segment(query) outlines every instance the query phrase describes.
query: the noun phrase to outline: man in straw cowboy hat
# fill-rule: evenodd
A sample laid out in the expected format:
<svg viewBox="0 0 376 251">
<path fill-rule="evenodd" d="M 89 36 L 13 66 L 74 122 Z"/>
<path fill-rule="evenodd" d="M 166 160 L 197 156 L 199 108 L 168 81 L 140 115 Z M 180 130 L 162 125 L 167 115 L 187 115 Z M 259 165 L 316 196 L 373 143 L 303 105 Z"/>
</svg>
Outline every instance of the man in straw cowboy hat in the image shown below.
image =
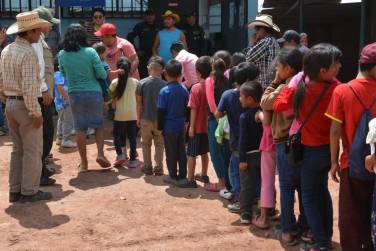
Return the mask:
<svg viewBox="0 0 376 251">
<path fill-rule="evenodd" d="M 277 55 L 279 51 L 279 47 L 278 43 L 274 37 L 272 36 L 274 32 L 280 32 L 279 27 L 273 23 L 273 19 L 272 16 L 262 14 L 257 16 L 255 20 L 251 21 L 248 25 L 249 28 L 255 28 L 255 33 L 253 39 L 254 39 L 253 43 L 246 49 L 246 53 L 247 61 L 255 64 L 259 68 L 260 72 L 260 82 L 264 88 L 268 85 L 268 71 L 271 64 L 274 59 Z"/>
<path fill-rule="evenodd" d="M 43 143 L 42 128 L 43 120 L 40 106 L 38 100 L 41 85 L 40 70 L 37 57 L 31 44 L 38 42 L 43 28 L 52 26 L 49 22 L 39 18 L 38 13 L 34 12 L 24 12 L 16 16 L 17 22 L 9 27 L 7 31 L 7 35 L 16 34 L 17 36 L 15 42 L 7 46 L 1 53 L 0 66 L 0 94 L 2 99 L 6 99 L 6 113 L 8 120 L 10 130 L 10 134 L 13 144 L 10 163 L 9 180 L 9 201 L 12 203 L 19 201 L 24 202 L 32 202 L 42 200 L 47 200 L 52 198 L 51 193 L 43 192 L 39 190 L 42 162 L 41 164 Z"/>
<path fill-rule="evenodd" d="M 172 59 L 172 55 L 170 50 L 171 46 L 174 42 L 181 41 L 186 49 L 187 47 L 186 39 L 183 32 L 175 27 L 175 24 L 180 21 L 180 17 L 176 14 L 169 10 L 162 16 L 164 22 L 165 28 L 159 32 L 154 42 L 153 49 L 153 55 L 158 55 L 162 57 L 166 62 L 171 59 Z"/>
<path fill-rule="evenodd" d="M 51 168 L 47 167 L 48 156 L 52 148 L 54 136 L 53 109 L 52 104 L 53 106 L 54 76 L 54 71 L 53 54 L 45 39 L 49 34 L 53 26 L 46 26 L 41 29 L 41 35 L 39 40 L 37 43 L 33 43 L 32 46 L 37 56 L 40 69 L 41 88 L 41 92 L 38 98 L 43 118 L 43 142 L 42 165 L 41 186 L 53 185 L 56 181 L 50 177 L 56 172 Z M 51 12 L 46 8 L 41 6 L 33 11 L 37 12 L 40 18 L 48 22 L 52 25 L 56 25 L 60 23 L 60 21 L 52 16 Z"/>
</svg>

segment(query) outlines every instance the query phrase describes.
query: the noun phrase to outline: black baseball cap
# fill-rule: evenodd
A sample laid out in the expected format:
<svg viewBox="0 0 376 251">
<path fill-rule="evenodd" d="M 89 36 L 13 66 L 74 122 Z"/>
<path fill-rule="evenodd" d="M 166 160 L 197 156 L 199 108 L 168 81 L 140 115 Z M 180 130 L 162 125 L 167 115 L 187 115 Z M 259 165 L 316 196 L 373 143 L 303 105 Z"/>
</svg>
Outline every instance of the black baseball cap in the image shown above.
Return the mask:
<svg viewBox="0 0 376 251">
<path fill-rule="evenodd" d="M 277 40 L 279 42 L 277 43 L 283 44 L 285 42 L 292 41 L 292 40 L 297 43 L 295 44 L 300 44 L 300 37 L 299 33 L 294 30 L 289 30 L 285 31 L 282 37 Z"/>
<path fill-rule="evenodd" d="M 196 16 L 196 13 L 193 11 L 189 12 L 188 12 L 184 15 L 187 19 L 189 17 Z"/>
</svg>

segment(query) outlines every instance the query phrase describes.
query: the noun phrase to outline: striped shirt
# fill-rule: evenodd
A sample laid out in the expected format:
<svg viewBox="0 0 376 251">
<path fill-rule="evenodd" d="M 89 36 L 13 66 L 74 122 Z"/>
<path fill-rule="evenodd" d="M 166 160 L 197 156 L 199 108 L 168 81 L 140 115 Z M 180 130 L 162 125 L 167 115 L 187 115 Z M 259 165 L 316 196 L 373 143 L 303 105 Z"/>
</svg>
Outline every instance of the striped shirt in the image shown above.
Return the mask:
<svg viewBox="0 0 376 251">
<path fill-rule="evenodd" d="M 96 36 L 94 33 L 96 32 L 95 27 L 94 29 L 94 25 L 92 22 L 88 22 L 84 24 L 86 25 L 84 26 L 88 35 L 88 42 L 91 47 L 93 44 L 101 42 L 101 38 Z"/>
<path fill-rule="evenodd" d="M 33 48 L 29 42 L 23 38 L 17 37 L 14 43 L 12 43 L 5 48 L 1 53 L 0 66 L 0 96 L 22 96 L 24 100 L 25 105 L 29 112 L 29 115 L 37 117 L 41 116 L 40 106 L 37 98 L 40 94 L 41 81 L 40 76 L 40 71 L 37 57 Z"/>
<path fill-rule="evenodd" d="M 277 55 L 280 49 L 277 41 L 271 36 L 267 36 L 259 41 L 255 44 L 245 49 L 245 53 L 246 55 L 247 61 L 253 63 L 259 68 L 260 72 L 260 82 L 265 89 L 269 83 L 268 77 L 268 73 L 269 67 L 272 62 Z"/>
</svg>

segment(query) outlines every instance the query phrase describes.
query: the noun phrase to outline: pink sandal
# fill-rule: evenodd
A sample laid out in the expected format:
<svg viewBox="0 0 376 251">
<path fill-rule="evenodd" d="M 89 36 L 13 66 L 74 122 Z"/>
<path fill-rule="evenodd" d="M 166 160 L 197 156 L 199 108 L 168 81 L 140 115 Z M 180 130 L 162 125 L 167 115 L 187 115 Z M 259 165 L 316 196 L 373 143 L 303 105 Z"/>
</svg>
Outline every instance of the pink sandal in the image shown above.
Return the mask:
<svg viewBox="0 0 376 251">
<path fill-rule="evenodd" d="M 205 190 L 211 192 L 218 192 L 222 189 L 217 186 L 219 185 L 214 183 L 210 183 L 205 186 Z"/>
</svg>

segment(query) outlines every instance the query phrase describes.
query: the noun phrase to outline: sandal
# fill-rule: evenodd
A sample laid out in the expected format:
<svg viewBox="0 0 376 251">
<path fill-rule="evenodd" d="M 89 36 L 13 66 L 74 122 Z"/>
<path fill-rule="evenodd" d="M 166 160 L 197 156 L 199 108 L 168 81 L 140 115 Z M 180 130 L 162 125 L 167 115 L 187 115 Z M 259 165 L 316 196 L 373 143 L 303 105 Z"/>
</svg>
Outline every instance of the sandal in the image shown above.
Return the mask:
<svg viewBox="0 0 376 251">
<path fill-rule="evenodd" d="M 283 246 L 284 245 L 291 246 L 295 246 L 300 243 L 299 242 L 295 237 L 291 236 L 291 238 L 292 239 L 288 240 L 283 239 L 283 233 L 282 229 L 276 229 L 275 232 L 275 238 L 281 242 Z"/>
<path fill-rule="evenodd" d="M 218 192 L 223 188 L 218 186 L 220 185 L 216 183 L 209 183 L 205 186 L 205 190 L 211 192 Z"/>
<path fill-rule="evenodd" d="M 78 173 L 83 173 L 88 172 L 88 168 L 86 164 L 85 166 L 83 163 L 80 163 L 78 166 Z"/>
<path fill-rule="evenodd" d="M 98 157 L 96 160 L 96 161 L 102 168 L 106 168 L 111 167 L 111 163 L 104 157 Z"/>
<path fill-rule="evenodd" d="M 262 217 L 259 215 L 255 217 L 252 220 L 252 224 L 256 226 L 258 228 L 264 230 L 268 229 L 270 226 L 269 224 L 261 222 L 260 218 Z"/>
<path fill-rule="evenodd" d="M 200 173 L 201 174 L 196 174 L 195 176 L 195 180 L 198 181 L 202 182 L 206 184 L 210 182 L 209 177 L 207 175 L 203 175 Z"/>
</svg>

